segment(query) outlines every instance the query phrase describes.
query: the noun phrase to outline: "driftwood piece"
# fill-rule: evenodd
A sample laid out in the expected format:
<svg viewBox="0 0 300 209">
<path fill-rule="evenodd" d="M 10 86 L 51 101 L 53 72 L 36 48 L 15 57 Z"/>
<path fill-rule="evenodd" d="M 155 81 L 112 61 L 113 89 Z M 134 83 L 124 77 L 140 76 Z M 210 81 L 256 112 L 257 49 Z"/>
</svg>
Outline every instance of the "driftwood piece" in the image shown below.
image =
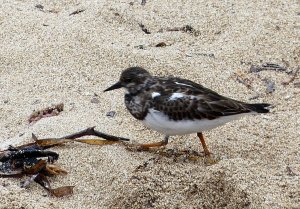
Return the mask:
<svg viewBox="0 0 300 209">
<path fill-rule="evenodd" d="M 111 135 L 106 134 L 95 130 L 95 127 L 91 127 L 81 131 L 77 132 L 73 134 L 68 135 L 60 138 L 63 139 L 74 139 L 79 138 L 83 136 L 91 136 L 89 135 L 97 136 L 104 139 L 114 141 L 129 141 L 129 139 L 127 138 L 119 137 Z"/>
</svg>

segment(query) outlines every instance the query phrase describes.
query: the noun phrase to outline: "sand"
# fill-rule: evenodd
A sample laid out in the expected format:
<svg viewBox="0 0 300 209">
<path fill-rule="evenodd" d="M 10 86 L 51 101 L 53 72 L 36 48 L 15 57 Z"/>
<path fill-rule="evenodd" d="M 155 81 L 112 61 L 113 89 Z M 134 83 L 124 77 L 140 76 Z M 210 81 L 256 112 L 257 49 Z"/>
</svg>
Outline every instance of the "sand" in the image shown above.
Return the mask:
<svg viewBox="0 0 300 209">
<path fill-rule="evenodd" d="M 152 208 L 300 208 L 300 89 L 293 84 L 299 82 L 299 75 L 290 85 L 282 85 L 282 81 L 287 80 L 292 76 L 286 72 L 264 71 L 257 73 L 248 73 L 251 65 L 259 66 L 264 63 L 274 63 L 287 68 L 288 73 L 297 69 L 300 62 L 300 46 L 299 1 L 201 1 L 162 1 L 148 0 L 143 7 L 140 1 L 36 1 L 13 0 L 0 2 L 0 149 L 4 149 L 9 145 L 18 145 L 31 141 L 31 134 L 35 133 L 39 137 L 58 137 L 93 126 L 106 133 L 130 138 L 137 142 L 152 142 L 160 140 L 163 136 L 144 127 L 126 111 L 123 100 L 123 90 L 103 94 L 104 89 L 116 82 L 122 70 L 130 66 L 143 66 L 155 75 L 173 75 L 190 79 L 229 97 L 249 102 L 268 102 L 274 106 L 270 114 L 246 117 L 205 133 L 208 145 L 218 163 L 211 165 L 204 157 L 190 158 L 190 154 L 178 156 L 181 151 L 203 152 L 195 135 L 173 137 L 165 151 L 170 154 L 163 156 L 157 152 L 131 152 L 121 145 L 99 146 L 73 144 L 51 149 L 61 154 L 57 164 L 69 171 L 69 175 L 51 178 L 52 187 L 75 185 L 72 197 L 62 198 L 50 197 L 39 185 L 33 184 L 27 189 L 20 189 L 20 179 L 0 178 L 0 208 Z M 60 102 L 64 103 L 65 109 L 60 115 L 43 119 L 32 125 L 28 125 L 28 117 L 32 112 Z M 189 25 L 194 29 L 191 33 L 179 31 L 167 31 L 167 29 Z M 275 82 L 275 91 L 267 94 L 264 78 Z M 252 82 L 250 89 L 235 79 L 238 74 Z M 116 116 L 112 118 L 106 116 L 107 111 L 116 111 Z M 154 46 L 163 41 L 168 46 L 160 48 Z M 151 34 L 141 31 L 140 22 Z M 100 103 L 90 103 L 95 96 Z M 84 10 L 77 14 L 69 15 L 76 10 Z M 259 97 L 250 101 L 258 93 Z"/>
</svg>

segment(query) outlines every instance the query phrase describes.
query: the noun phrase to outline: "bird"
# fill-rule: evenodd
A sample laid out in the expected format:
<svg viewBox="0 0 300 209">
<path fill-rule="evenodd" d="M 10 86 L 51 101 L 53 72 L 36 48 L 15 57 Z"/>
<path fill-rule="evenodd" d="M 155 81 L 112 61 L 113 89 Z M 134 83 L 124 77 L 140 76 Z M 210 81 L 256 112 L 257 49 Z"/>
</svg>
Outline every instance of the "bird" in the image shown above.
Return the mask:
<svg viewBox="0 0 300 209">
<path fill-rule="evenodd" d="M 149 72 L 141 67 L 130 67 L 123 70 L 119 79 L 116 83 L 104 90 L 105 92 L 121 88 L 125 88 L 125 106 L 132 116 L 143 123 L 147 127 L 165 135 L 164 139 L 160 142 L 145 144 L 140 144 L 141 148 L 146 150 L 150 148 L 164 146 L 168 144 L 170 136 L 191 134 L 196 133 L 203 148 L 204 154 L 209 157 L 210 153 L 202 132 L 210 130 L 231 121 L 241 118 L 241 116 L 262 113 L 268 113 L 270 104 L 266 103 L 256 103 L 252 104 L 240 101 L 223 96 L 212 90 L 190 80 L 173 76 L 165 77 L 152 76 Z"/>
</svg>

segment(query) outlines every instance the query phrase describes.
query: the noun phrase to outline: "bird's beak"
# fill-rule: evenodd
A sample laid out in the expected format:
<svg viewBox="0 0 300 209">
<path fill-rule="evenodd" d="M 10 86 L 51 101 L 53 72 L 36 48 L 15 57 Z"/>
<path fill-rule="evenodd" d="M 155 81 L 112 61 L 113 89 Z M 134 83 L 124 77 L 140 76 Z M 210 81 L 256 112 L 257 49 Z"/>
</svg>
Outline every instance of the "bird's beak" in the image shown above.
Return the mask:
<svg viewBox="0 0 300 209">
<path fill-rule="evenodd" d="M 122 82 L 118 82 L 116 83 L 110 87 L 104 90 L 104 92 L 113 90 L 118 89 L 122 87 L 123 87 L 121 83 Z"/>
</svg>

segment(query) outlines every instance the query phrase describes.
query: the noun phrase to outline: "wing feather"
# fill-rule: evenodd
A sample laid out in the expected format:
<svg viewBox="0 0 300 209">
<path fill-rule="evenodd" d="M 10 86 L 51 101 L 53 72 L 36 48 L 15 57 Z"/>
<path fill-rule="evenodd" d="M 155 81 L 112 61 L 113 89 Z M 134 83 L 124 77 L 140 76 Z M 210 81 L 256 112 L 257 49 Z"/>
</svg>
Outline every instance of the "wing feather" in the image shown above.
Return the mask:
<svg viewBox="0 0 300 209">
<path fill-rule="evenodd" d="M 215 92 L 211 90 L 206 88 L 201 85 L 188 80 L 177 78 L 173 78 L 169 80 L 165 79 L 163 81 L 166 88 L 160 90 L 160 96 L 155 97 L 152 102 L 150 106 L 156 110 L 165 112 L 169 118 L 174 120 L 191 119 L 209 119 L 209 120 L 217 118 L 221 116 L 227 116 L 231 115 L 245 113 L 252 111 L 247 107 L 246 103 L 241 102 L 222 96 Z M 181 94 L 183 96 L 172 97 L 176 91 L 177 95 Z"/>
</svg>

